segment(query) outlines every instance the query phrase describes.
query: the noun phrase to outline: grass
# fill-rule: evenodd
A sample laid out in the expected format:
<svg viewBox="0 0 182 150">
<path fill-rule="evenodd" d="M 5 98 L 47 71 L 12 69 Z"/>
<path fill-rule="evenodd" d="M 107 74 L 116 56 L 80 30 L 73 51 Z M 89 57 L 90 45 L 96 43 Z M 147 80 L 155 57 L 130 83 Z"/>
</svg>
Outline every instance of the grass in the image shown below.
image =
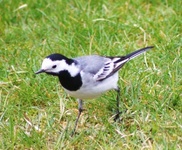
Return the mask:
<svg viewBox="0 0 182 150">
<path fill-rule="evenodd" d="M 69 149 L 164 149 L 182 149 L 182 59 L 181 55 L 182 37 L 182 17 L 181 8 L 182 4 L 180 0 L 171 1 L 165 0 L 144 1 L 140 0 L 120 1 L 104 0 L 98 1 L 94 0 L 86 1 L 82 0 L 78 1 L 63 0 L 43 1 L 45 0 L 33 1 L 2 1 L 0 3 L 0 117 L 0 149 Z M 79 122 L 79 126 L 77 130 L 78 134 L 73 137 L 69 137 L 77 115 L 77 101 L 66 94 L 60 86 L 57 78 L 45 75 L 34 76 L 34 72 L 38 70 L 44 57 L 54 52 L 58 52 L 70 57 L 93 54 L 106 55 L 124 55 L 137 49 L 147 46 L 154 45 L 154 49 L 126 64 L 120 72 L 120 77 L 119 84 L 122 90 L 121 95 L 122 99 L 121 107 L 122 113 L 121 118 L 122 122 L 113 122 L 113 118 L 115 105 L 115 92 L 111 91 L 94 100 L 86 101 L 84 106 L 86 110 L 81 117 Z"/>
</svg>

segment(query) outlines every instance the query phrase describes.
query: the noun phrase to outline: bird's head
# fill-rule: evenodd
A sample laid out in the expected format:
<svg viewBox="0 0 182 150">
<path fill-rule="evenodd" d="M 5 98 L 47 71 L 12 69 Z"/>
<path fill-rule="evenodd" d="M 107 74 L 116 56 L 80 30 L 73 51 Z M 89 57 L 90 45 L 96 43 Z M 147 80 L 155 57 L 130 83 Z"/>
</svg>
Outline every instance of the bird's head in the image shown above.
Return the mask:
<svg viewBox="0 0 182 150">
<path fill-rule="evenodd" d="M 77 67 L 77 62 L 75 60 L 71 59 L 68 58 L 60 54 L 56 53 L 54 54 L 52 54 L 48 56 L 43 60 L 42 64 L 41 69 L 36 72 L 35 74 L 43 73 L 44 72 L 48 74 L 55 75 L 59 75 L 61 71 L 68 71 L 72 77 L 73 77 L 78 74 L 79 70 L 78 65 Z"/>
</svg>

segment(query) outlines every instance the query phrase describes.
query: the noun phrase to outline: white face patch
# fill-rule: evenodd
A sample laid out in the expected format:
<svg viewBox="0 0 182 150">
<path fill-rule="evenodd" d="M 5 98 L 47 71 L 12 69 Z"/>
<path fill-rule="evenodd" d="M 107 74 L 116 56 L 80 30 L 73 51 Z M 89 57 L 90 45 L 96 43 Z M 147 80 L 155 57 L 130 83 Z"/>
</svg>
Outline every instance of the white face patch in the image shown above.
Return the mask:
<svg viewBox="0 0 182 150">
<path fill-rule="evenodd" d="M 42 63 L 42 65 L 41 69 L 45 70 L 46 71 L 51 69 L 53 65 L 54 65 L 52 60 L 48 58 L 45 58 Z"/>
<path fill-rule="evenodd" d="M 59 73 L 60 71 L 67 70 L 73 78 L 75 76 L 79 73 L 80 70 L 79 67 L 75 65 L 75 63 L 70 64 L 72 65 L 68 65 L 64 59 L 63 60 L 59 60 L 53 61 L 49 58 L 45 58 L 43 61 L 41 69 L 45 70 L 45 72 Z"/>
</svg>

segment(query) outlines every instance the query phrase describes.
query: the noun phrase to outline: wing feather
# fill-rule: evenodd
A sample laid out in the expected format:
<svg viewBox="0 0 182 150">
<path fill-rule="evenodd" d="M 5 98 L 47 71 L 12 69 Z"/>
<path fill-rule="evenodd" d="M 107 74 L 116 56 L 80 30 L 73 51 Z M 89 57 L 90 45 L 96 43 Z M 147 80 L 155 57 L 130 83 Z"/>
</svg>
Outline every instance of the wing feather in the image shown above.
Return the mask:
<svg viewBox="0 0 182 150">
<path fill-rule="evenodd" d="M 110 59 L 109 60 L 105 62 L 103 67 L 94 75 L 94 79 L 97 81 L 101 81 L 111 76 L 119 70 L 125 63 L 134 58 L 140 55 L 146 51 L 147 51 L 154 47 L 152 46 L 148 46 L 150 47 L 146 47 L 133 52 L 125 56 L 115 57 L 106 57 Z"/>
<path fill-rule="evenodd" d="M 113 57 L 115 58 L 110 58 L 110 60 L 106 62 L 105 61 L 104 67 L 103 67 L 94 75 L 94 79 L 98 81 L 100 81 L 110 76 L 115 73 L 118 69 L 116 68 L 121 68 L 119 67 L 125 64 L 123 63 L 125 63 L 129 60 L 124 58 L 124 57 Z"/>
</svg>

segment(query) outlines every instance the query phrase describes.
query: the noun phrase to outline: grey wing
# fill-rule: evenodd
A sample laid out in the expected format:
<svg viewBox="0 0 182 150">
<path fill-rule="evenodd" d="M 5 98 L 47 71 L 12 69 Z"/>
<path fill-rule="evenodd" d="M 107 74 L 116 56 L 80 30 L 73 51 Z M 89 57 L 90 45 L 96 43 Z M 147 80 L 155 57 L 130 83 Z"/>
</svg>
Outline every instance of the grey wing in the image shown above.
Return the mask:
<svg viewBox="0 0 182 150">
<path fill-rule="evenodd" d="M 75 59 L 79 64 L 81 68 L 84 72 L 89 72 L 87 73 L 93 74 L 93 78 L 97 81 L 101 81 L 111 76 L 119 70 L 125 63 L 134 58 L 140 55 L 144 52 L 154 47 L 152 46 L 148 46 L 150 47 L 146 47 L 133 52 L 125 56 L 113 57 L 103 57 L 96 55 L 86 56 L 75 58 Z"/>
<path fill-rule="evenodd" d="M 111 76 L 115 73 L 127 62 L 140 55 L 146 51 L 147 51 L 154 47 L 152 46 L 148 46 L 150 47 L 146 47 L 135 51 L 125 56 L 113 57 L 105 57 L 108 58 L 107 62 L 106 60 L 104 65 L 94 76 L 95 80 L 100 81 L 105 79 Z"/>
<path fill-rule="evenodd" d="M 97 73 L 96 75 L 95 73 L 94 79 L 98 81 L 101 81 L 111 76 L 119 70 L 128 60 L 127 58 L 123 57 L 112 57 L 114 58 L 109 58 L 109 60 L 105 62 L 104 67 L 100 69 Z"/>
<path fill-rule="evenodd" d="M 126 62 L 125 58 L 121 57 L 110 58 L 108 57 L 103 57 L 95 55 L 90 55 L 92 56 L 86 56 L 75 58 L 75 59 L 79 64 L 81 66 L 81 70 L 85 72 L 89 73 L 93 75 L 93 79 L 95 79 L 97 81 L 101 81 L 106 78 L 107 78 L 113 74 L 119 69 L 116 69 Z"/>
<path fill-rule="evenodd" d="M 104 68 L 106 60 L 107 61 L 111 59 L 103 57 L 96 55 L 89 55 L 91 56 L 86 56 L 74 58 L 74 60 L 76 60 L 79 64 L 81 68 L 82 71 L 87 72 L 94 75 L 98 73 L 100 70 L 100 69 Z"/>
</svg>

